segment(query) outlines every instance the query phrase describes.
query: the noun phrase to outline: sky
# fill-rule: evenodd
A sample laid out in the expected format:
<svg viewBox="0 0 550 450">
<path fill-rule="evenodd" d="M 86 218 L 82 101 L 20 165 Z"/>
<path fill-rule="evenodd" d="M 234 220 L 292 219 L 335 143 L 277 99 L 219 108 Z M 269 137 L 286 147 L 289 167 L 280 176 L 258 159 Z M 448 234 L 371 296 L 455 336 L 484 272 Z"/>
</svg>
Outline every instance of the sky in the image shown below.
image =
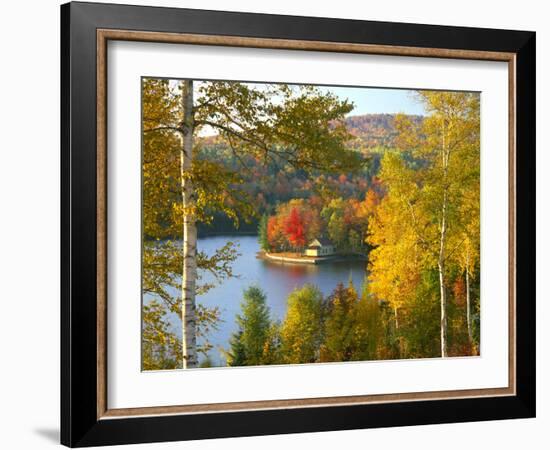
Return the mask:
<svg viewBox="0 0 550 450">
<path fill-rule="evenodd" d="M 363 88 L 359 87 L 355 88 L 345 87 L 326 87 L 325 90 L 333 93 L 342 99 L 347 99 L 353 102 L 355 106 L 353 111 L 348 115 L 357 115 L 379 113 L 398 113 L 426 115 L 423 105 L 415 98 L 415 91 L 402 89 L 370 88 Z"/>
<path fill-rule="evenodd" d="M 336 95 L 343 100 L 347 99 L 354 103 L 354 109 L 347 115 L 351 116 L 356 115 L 386 113 L 393 114 L 398 113 L 422 115 L 427 115 L 422 104 L 415 97 L 415 91 L 406 89 L 361 87 L 346 87 L 318 86 L 321 91 L 330 92 Z M 262 89 L 263 83 L 245 83 L 258 89 Z M 171 80 L 171 85 L 175 89 L 178 83 L 178 80 Z"/>
</svg>

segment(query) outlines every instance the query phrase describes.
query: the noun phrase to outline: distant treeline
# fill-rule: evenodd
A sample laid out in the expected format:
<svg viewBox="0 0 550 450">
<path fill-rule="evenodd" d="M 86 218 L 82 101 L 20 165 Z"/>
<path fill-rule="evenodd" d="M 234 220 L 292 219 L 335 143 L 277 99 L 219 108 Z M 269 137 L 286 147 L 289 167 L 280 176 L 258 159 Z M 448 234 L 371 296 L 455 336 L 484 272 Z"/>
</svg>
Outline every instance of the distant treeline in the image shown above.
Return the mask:
<svg viewBox="0 0 550 450">
<path fill-rule="evenodd" d="M 376 175 L 380 168 L 380 161 L 386 149 L 394 143 L 396 132 L 394 125 L 394 114 L 369 114 L 368 115 L 347 117 L 345 124 L 353 138 L 346 144 L 365 156 L 365 164 L 353 173 L 338 173 L 328 174 L 320 172 L 313 177 L 302 170 L 296 170 L 286 165 L 283 170 L 277 160 L 265 161 L 249 157 L 236 156 L 230 147 L 223 140 L 216 136 L 202 137 L 199 141 L 197 158 L 206 161 L 211 160 L 222 164 L 227 168 L 238 172 L 244 179 L 244 183 L 240 185 L 254 204 L 257 214 L 246 221 L 241 221 L 237 224 L 223 212 L 212 210 L 212 220 L 208 223 L 197 223 L 199 236 L 205 236 L 212 233 L 251 232 L 257 231 L 262 214 L 274 215 L 278 206 L 296 199 L 309 199 L 319 197 L 363 200 L 369 188 L 376 184 Z M 422 116 L 410 116 L 415 123 L 421 121 Z M 243 162 L 247 169 L 243 170 Z"/>
</svg>

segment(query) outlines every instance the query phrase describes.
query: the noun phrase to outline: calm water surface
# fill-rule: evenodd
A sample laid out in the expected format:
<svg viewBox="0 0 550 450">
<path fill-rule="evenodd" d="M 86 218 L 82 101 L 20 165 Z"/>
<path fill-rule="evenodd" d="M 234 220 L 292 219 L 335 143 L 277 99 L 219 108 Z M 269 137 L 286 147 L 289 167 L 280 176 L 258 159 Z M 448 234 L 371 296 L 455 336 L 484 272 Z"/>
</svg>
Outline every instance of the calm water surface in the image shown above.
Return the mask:
<svg viewBox="0 0 550 450">
<path fill-rule="evenodd" d="M 230 336 L 238 329 L 234 318 L 240 312 L 243 290 L 255 284 L 262 288 L 266 294 L 272 320 L 283 320 L 285 315 L 289 293 L 307 283 L 315 284 L 324 295 L 329 295 L 339 282 L 347 283 L 351 276 L 356 287 L 360 286 L 364 279 L 366 263 L 361 261 L 353 261 L 326 263 L 318 265 L 294 264 L 283 264 L 255 258 L 259 248 L 256 236 L 240 236 L 217 236 L 198 239 L 198 249 L 210 255 L 229 241 L 236 243 L 240 255 L 233 265 L 234 274 L 239 277 L 227 279 L 223 283 L 197 298 L 197 302 L 207 306 L 216 306 L 220 307 L 222 320 L 217 329 L 211 332 L 207 339 L 215 346 L 208 356 L 215 365 L 222 365 L 226 362 L 219 348 L 228 349 Z M 174 316 L 171 320 L 175 326 L 175 330 L 181 337 L 180 320 Z M 202 282 L 211 280 L 207 273 Z"/>
</svg>

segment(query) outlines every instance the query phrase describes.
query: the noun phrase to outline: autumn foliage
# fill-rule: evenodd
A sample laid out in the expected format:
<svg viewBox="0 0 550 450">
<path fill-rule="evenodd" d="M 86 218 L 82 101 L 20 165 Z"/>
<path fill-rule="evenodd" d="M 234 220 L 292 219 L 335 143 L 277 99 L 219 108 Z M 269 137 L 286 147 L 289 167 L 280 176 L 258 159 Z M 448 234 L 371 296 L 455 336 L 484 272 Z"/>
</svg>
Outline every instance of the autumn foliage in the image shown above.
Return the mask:
<svg viewBox="0 0 550 450">
<path fill-rule="evenodd" d="M 284 223 L 284 231 L 291 246 L 295 248 L 300 248 L 304 246 L 306 242 L 305 238 L 304 227 L 304 220 L 296 207 L 292 207 L 290 212 Z"/>
<path fill-rule="evenodd" d="M 340 252 L 356 252 L 365 253 L 368 249 L 366 242 L 369 218 L 373 215 L 382 195 L 379 184 L 374 183 L 363 195 L 363 199 L 337 197 L 336 198 L 313 196 L 308 199 L 294 199 L 286 203 L 280 204 L 268 219 L 266 225 L 266 232 L 269 249 L 274 252 L 295 251 L 301 251 L 308 243 L 317 238 L 324 237 L 329 238 Z"/>
</svg>

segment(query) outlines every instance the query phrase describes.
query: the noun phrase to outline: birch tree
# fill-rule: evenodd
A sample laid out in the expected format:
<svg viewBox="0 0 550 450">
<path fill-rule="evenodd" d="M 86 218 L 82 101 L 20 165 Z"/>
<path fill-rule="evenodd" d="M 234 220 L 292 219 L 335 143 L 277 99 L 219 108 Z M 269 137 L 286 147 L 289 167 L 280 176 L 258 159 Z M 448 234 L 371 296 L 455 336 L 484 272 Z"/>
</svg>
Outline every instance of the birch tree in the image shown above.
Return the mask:
<svg viewBox="0 0 550 450">
<path fill-rule="evenodd" d="M 462 230 L 458 237 L 459 241 L 454 245 L 458 247 L 456 254 L 456 260 L 463 272 L 465 282 L 466 304 L 466 319 L 469 343 L 473 345 L 472 314 L 472 281 L 475 279 L 480 256 L 480 151 L 475 149 L 462 155 L 463 157 L 462 161 L 464 168 L 461 183 L 462 187 L 461 192 L 461 204 L 459 208 L 459 219 Z"/>
<path fill-rule="evenodd" d="M 143 344 L 146 348 L 154 330 L 159 330 L 157 317 L 162 317 L 168 330 L 171 326 L 167 321 L 170 314 L 180 316 L 182 309 L 181 296 L 174 296 L 174 292 L 182 289 L 181 279 L 183 260 L 181 240 L 182 236 L 182 222 L 173 218 L 181 216 L 179 208 L 181 201 L 180 160 L 181 138 L 169 128 L 180 122 L 181 98 L 174 94 L 167 80 L 144 79 L 142 86 L 143 147 L 142 166 L 142 215 L 143 233 L 142 256 L 142 292 L 156 302 L 155 315 L 149 313 L 152 307 L 143 302 Z M 201 181 L 194 184 L 203 202 L 222 208 L 220 193 L 225 186 L 223 193 L 226 199 L 231 199 L 237 195 L 236 191 L 227 187 L 239 182 L 234 174 L 227 174 L 205 163 L 195 164 L 193 171 Z M 208 272 L 219 282 L 232 275 L 232 263 L 238 254 L 230 242 L 208 255 L 200 251 L 196 253 L 196 263 L 201 272 Z M 201 346 L 197 347 L 197 351 L 204 353 L 211 347 L 206 338 L 210 329 L 216 326 L 220 310 L 196 305 L 196 336 L 204 338 Z M 165 351 L 177 356 L 180 368 L 182 359 L 181 339 L 162 339 L 167 347 Z M 152 360 L 144 355 L 144 369 L 167 369 L 174 368 L 158 359 Z M 215 285 L 211 282 L 204 282 L 199 279 L 195 287 L 197 294 L 205 293 Z"/>
<path fill-rule="evenodd" d="M 447 302 L 448 276 L 446 264 L 453 258 L 458 246 L 463 245 L 463 240 L 453 244 L 453 235 L 460 234 L 460 220 L 457 213 L 464 202 L 464 192 L 472 182 L 479 183 L 479 95 L 468 93 L 438 92 L 422 92 L 420 96 L 430 116 L 424 121 L 421 135 L 425 137 L 418 150 L 418 155 L 431 159 L 433 163 L 426 177 L 424 191 L 431 190 L 430 201 L 433 197 L 433 203 L 436 214 L 438 250 L 437 255 L 437 265 L 439 277 L 441 320 L 441 357 L 447 357 Z M 479 209 L 470 212 L 479 214 Z"/>
<path fill-rule="evenodd" d="M 417 182 L 417 176 L 415 170 L 409 167 L 399 154 L 390 152 L 383 157 L 380 177 L 388 191 L 369 222 L 369 230 L 368 243 L 374 246 L 369 256 L 369 288 L 370 292 L 387 301 L 394 314 L 395 328 L 399 330 L 399 315 L 401 310 L 415 293 L 420 276 L 421 268 L 422 247 L 426 241 L 424 234 L 426 219 L 424 212 L 418 206 L 422 194 Z"/>
<path fill-rule="evenodd" d="M 464 217 L 479 217 L 479 210 L 465 200 L 465 193 L 479 194 L 479 95 L 468 93 L 426 91 L 418 93 L 428 115 L 419 126 L 403 116 L 396 118 L 400 153 L 386 155 L 382 162 L 381 179 L 387 192 L 376 213 L 370 231 L 369 242 L 377 247 L 372 253 L 371 264 L 372 290 L 384 299 L 388 300 L 395 310 L 397 327 L 397 310 L 415 295 L 416 282 L 423 270 L 437 270 L 438 279 L 440 316 L 440 350 L 442 358 L 448 356 L 448 328 L 447 309 L 449 282 L 449 266 L 462 254 L 474 256 L 476 230 L 474 221 L 469 227 L 470 232 L 465 232 Z"/>
</svg>

